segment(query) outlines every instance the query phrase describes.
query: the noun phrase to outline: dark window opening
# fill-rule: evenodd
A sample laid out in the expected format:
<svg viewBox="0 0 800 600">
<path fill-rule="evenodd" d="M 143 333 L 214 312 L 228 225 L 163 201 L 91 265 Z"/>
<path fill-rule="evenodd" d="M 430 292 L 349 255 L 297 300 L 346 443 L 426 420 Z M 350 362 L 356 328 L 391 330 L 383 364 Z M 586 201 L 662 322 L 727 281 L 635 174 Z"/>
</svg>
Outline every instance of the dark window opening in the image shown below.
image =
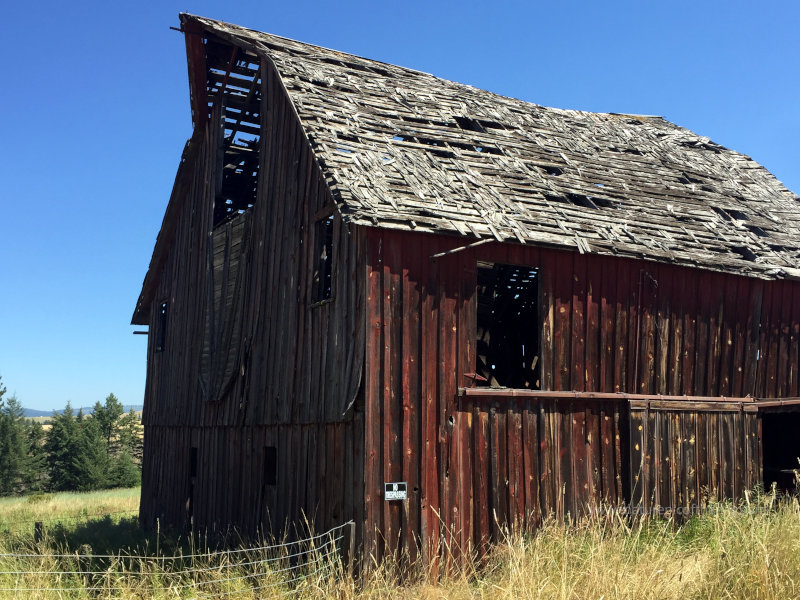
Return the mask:
<svg viewBox="0 0 800 600">
<path fill-rule="evenodd" d="M 315 247 L 313 281 L 313 288 L 314 292 L 313 301 L 318 302 L 330 299 L 332 295 L 332 265 L 334 216 L 330 215 L 316 222 L 315 239 Z"/>
<path fill-rule="evenodd" d="M 486 386 L 528 389 L 540 389 L 540 375 L 539 342 L 540 338 L 538 308 L 539 301 L 538 282 L 538 270 L 531 267 L 496 263 L 479 263 L 477 270 L 477 358 L 476 373 L 486 379 Z"/>
<path fill-rule="evenodd" d="M 264 485 L 277 485 L 277 451 L 275 446 L 265 446 L 264 450 L 265 454 L 264 465 Z"/>
<path fill-rule="evenodd" d="M 156 329 L 156 337 L 155 352 L 161 352 L 165 349 L 168 311 L 168 303 L 165 301 L 160 304 Z"/>
<path fill-rule="evenodd" d="M 215 201 L 213 215 L 214 228 L 254 207 L 258 187 L 261 108 L 261 92 L 260 59 L 254 55 L 216 39 L 210 39 L 206 45 L 206 59 L 208 67 L 207 92 L 210 106 L 215 109 L 221 131 Z"/>
<path fill-rule="evenodd" d="M 762 421 L 763 475 L 765 489 L 769 490 L 774 483 L 779 492 L 794 492 L 796 488 L 796 474 L 800 468 L 800 440 L 797 436 L 797 432 L 800 428 L 800 412 L 763 412 L 760 417 Z"/>
</svg>

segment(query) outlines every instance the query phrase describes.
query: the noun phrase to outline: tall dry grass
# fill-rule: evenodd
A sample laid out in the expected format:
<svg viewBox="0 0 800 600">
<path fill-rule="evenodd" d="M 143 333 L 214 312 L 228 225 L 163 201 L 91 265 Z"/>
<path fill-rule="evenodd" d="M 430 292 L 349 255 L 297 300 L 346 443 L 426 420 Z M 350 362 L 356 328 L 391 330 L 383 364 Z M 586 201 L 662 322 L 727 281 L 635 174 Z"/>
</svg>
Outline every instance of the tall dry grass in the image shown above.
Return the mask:
<svg viewBox="0 0 800 600">
<path fill-rule="evenodd" d="M 196 540 L 185 540 L 184 552 L 203 555 L 188 559 L 128 558 L 124 554 L 102 561 L 80 557 L 82 547 L 68 546 L 70 557 L 7 557 L 0 559 L 0 590 L 0 598 L 138 598 L 142 599 L 215 598 L 253 599 L 290 597 L 305 599 L 340 598 L 344 600 L 413 599 L 522 599 L 644 598 L 663 599 L 712 598 L 783 599 L 800 597 L 800 506 L 796 498 L 779 499 L 773 494 L 751 494 L 743 503 L 712 505 L 706 512 L 680 525 L 671 520 L 656 519 L 633 521 L 613 513 L 574 524 L 546 522 L 536 535 L 510 534 L 485 557 L 443 577 L 432 577 L 423 565 L 400 568 L 399 564 L 382 564 L 356 583 L 336 555 L 324 547 L 309 554 L 312 564 L 306 568 L 276 558 L 274 550 L 256 550 L 234 554 L 214 553 Z M 37 544 L 8 535 L 0 539 L 0 554 L 26 547 L 33 553 L 64 549 L 64 541 L 51 538 Z M 97 569 L 96 575 L 69 575 L 77 571 Z"/>
</svg>

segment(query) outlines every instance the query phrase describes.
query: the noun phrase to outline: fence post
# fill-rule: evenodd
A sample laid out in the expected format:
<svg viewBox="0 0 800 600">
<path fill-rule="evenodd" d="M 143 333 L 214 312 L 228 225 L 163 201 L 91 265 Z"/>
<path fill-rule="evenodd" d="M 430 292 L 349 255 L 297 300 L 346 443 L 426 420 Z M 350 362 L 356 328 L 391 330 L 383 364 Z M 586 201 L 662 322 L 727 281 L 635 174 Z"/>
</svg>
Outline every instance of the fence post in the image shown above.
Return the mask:
<svg viewBox="0 0 800 600">
<path fill-rule="evenodd" d="M 34 521 L 34 542 L 39 543 L 43 538 L 43 521 Z"/>
<path fill-rule="evenodd" d="M 348 524 L 349 525 L 348 556 L 347 558 L 348 562 L 348 571 L 351 576 L 355 576 L 355 572 L 354 568 L 355 564 L 355 521 L 351 520 Z"/>
</svg>

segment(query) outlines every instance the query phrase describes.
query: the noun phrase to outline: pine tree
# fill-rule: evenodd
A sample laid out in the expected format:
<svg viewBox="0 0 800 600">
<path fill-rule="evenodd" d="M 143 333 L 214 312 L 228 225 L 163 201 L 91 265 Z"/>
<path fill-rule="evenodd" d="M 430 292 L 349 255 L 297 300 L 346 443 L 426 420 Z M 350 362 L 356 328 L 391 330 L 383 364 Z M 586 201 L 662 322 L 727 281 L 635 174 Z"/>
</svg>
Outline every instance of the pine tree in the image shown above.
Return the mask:
<svg viewBox="0 0 800 600">
<path fill-rule="evenodd" d="M 76 451 L 73 457 L 73 464 L 77 478 L 77 489 L 81 491 L 90 491 L 104 488 L 109 486 L 109 460 L 105 434 L 99 421 L 93 417 L 85 417 L 80 411 L 77 420 L 79 433 L 77 442 Z"/>
<path fill-rule="evenodd" d="M 3 399 L 6 389 L 0 383 L 0 494 L 5 495 L 23 493 L 26 489 L 26 482 L 28 471 L 28 442 L 26 432 L 26 423 L 22 406 L 15 396 Z"/>
<path fill-rule="evenodd" d="M 70 491 L 78 489 L 80 481 L 80 473 L 76 467 L 74 459 L 77 453 L 81 434 L 79 428 L 79 423 L 75 416 L 69 401 L 61 414 L 54 412 L 50 429 L 46 436 L 45 449 L 49 471 L 49 487 L 55 491 Z"/>
<path fill-rule="evenodd" d="M 133 487 L 141 484 L 141 472 L 130 453 L 126 450 L 122 450 L 112 465 L 110 473 L 110 485 L 113 487 Z"/>
<path fill-rule="evenodd" d="M 99 401 L 95 403 L 93 410 L 93 417 L 96 421 L 99 427 L 102 437 L 105 442 L 107 458 L 115 454 L 116 449 L 113 444 L 114 440 L 114 435 L 117 428 L 117 422 L 123 414 L 124 410 L 122 405 L 114 394 L 110 393 L 105 400 L 105 404 L 101 404 Z"/>
<path fill-rule="evenodd" d="M 117 432 L 120 455 L 127 452 L 133 460 L 135 464 L 140 465 L 142 456 L 142 426 L 138 416 L 135 411 L 131 410 L 120 418 L 117 425 Z"/>
<path fill-rule="evenodd" d="M 47 457 L 45 449 L 45 442 L 46 438 L 44 429 L 40 423 L 29 419 L 27 425 L 27 429 L 26 434 L 28 442 L 28 461 L 26 479 L 26 483 L 27 491 L 40 491 L 46 488 L 48 479 L 47 470 Z"/>
</svg>

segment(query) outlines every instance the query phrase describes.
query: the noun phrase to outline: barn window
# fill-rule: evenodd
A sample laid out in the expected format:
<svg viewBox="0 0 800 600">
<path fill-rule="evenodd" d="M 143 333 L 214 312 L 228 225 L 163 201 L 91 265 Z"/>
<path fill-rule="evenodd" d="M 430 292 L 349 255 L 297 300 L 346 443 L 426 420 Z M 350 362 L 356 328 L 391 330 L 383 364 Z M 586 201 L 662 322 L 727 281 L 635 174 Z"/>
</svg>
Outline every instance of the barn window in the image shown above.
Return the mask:
<svg viewBox="0 0 800 600">
<path fill-rule="evenodd" d="M 477 356 L 476 373 L 486 380 L 484 384 L 489 386 L 528 389 L 540 389 L 540 377 L 539 344 L 540 337 L 538 309 L 539 303 L 538 270 L 532 267 L 497 263 L 477 263 L 477 311 L 476 344 Z"/>
<path fill-rule="evenodd" d="M 264 451 L 265 451 L 264 468 L 264 485 L 277 485 L 277 451 L 275 446 L 265 446 Z"/>
<path fill-rule="evenodd" d="M 320 302 L 330 299 L 332 295 L 333 271 L 332 273 L 334 216 L 330 215 L 319 220 L 315 225 L 315 245 L 313 283 L 313 302 Z"/>
<path fill-rule="evenodd" d="M 220 128 L 216 195 L 213 214 L 213 226 L 216 227 L 252 208 L 256 201 L 260 166 L 261 108 L 261 70 L 259 57 L 214 39 L 206 44 L 206 56 L 209 72 L 207 95 L 214 107 L 213 113 Z"/>
<path fill-rule="evenodd" d="M 165 348 L 168 311 L 168 301 L 160 302 L 156 325 L 155 348 L 155 352 L 162 352 Z"/>
</svg>

